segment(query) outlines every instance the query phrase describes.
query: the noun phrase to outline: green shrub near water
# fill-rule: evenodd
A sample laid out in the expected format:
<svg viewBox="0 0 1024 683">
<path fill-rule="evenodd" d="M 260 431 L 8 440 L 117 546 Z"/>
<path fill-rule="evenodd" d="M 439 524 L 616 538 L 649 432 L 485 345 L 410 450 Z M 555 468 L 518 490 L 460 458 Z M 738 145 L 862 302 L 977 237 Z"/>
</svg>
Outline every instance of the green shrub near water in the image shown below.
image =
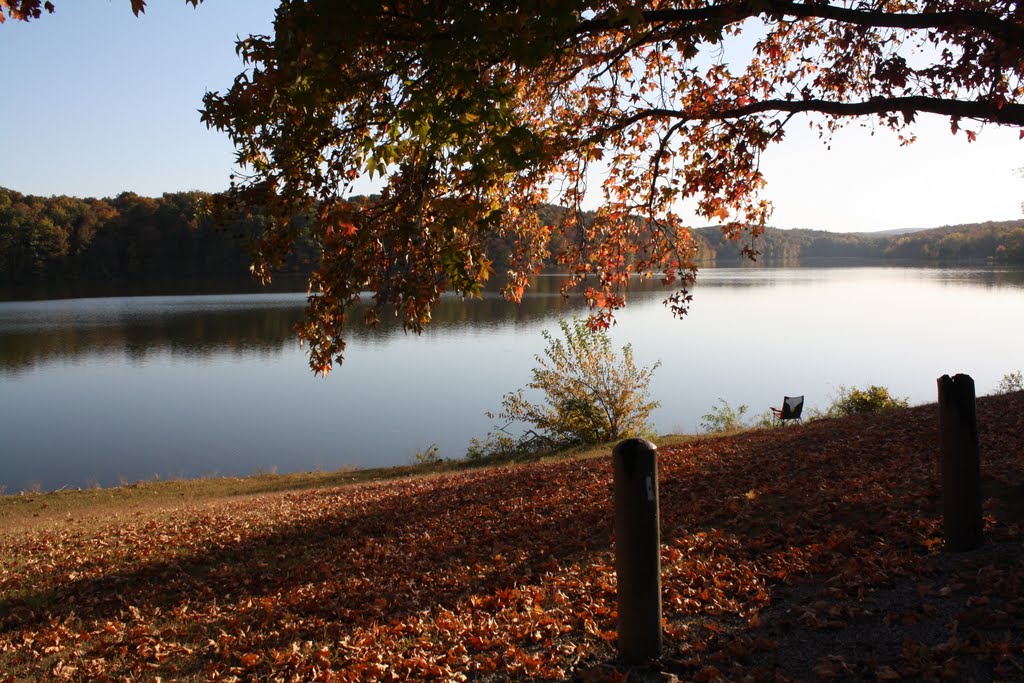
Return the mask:
<svg viewBox="0 0 1024 683">
<path fill-rule="evenodd" d="M 416 464 L 424 465 L 428 465 L 440 463 L 443 460 L 440 456 L 439 448 L 436 443 L 430 445 L 427 449 L 417 452 L 414 457 L 415 457 Z"/>
<path fill-rule="evenodd" d="M 1006 394 L 1024 390 L 1024 376 L 1020 370 L 1005 374 L 997 385 L 995 391 L 996 394 Z"/>
<path fill-rule="evenodd" d="M 875 385 L 862 389 L 840 385 L 837 396 L 833 400 L 825 414 L 829 417 L 837 417 L 876 412 L 896 408 L 905 408 L 909 405 L 907 399 L 893 396 L 887 387 Z"/>
<path fill-rule="evenodd" d="M 577 445 L 606 443 L 629 437 L 654 436 L 647 419 L 660 402 L 648 400 L 648 384 L 660 362 L 646 368 L 636 368 L 631 345 L 624 345 L 619 356 L 606 332 L 591 330 L 583 320 L 563 321 L 559 322 L 562 338 L 556 337 L 547 331 L 542 333 L 548 345 L 543 354 L 536 356 L 537 365 L 532 371 L 533 378 L 527 388 L 542 391 L 543 401 L 537 402 L 528 401 L 523 389 L 504 395 L 501 412 L 486 415 L 506 422 L 482 442 L 474 440 L 467 454 L 468 459 L 560 448 Z M 503 429 L 514 423 L 524 423 L 531 426 L 521 438 L 513 439 Z"/>
<path fill-rule="evenodd" d="M 483 440 L 472 438 L 466 452 L 465 459 L 469 461 L 474 462 L 489 458 L 499 458 L 526 455 L 535 451 L 530 446 L 536 446 L 536 450 L 540 450 L 546 445 L 542 439 L 535 439 L 528 443 L 524 438 L 516 439 L 504 431 L 498 430 L 489 434 Z"/>
<path fill-rule="evenodd" d="M 744 416 L 748 410 L 748 406 L 744 403 L 734 408 L 724 399 L 718 398 L 719 405 L 713 406 L 710 411 L 702 416 L 700 426 L 703 431 L 709 433 L 718 433 L 735 431 L 746 427 Z"/>
<path fill-rule="evenodd" d="M 838 392 L 825 412 L 818 410 L 810 411 L 809 419 L 819 419 L 823 417 L 837 417 L 876 412 L 894 408 L 905 408 L 909 405 L 907 399 L 893 396 L 886 386 L 870 385 L 864 389 L 840 385 Z M 753 427 L 764 428 L 779 426 L 769 411 L 753 420 L 746 419 L 749 406 L 742 404 L 735 408 L 720 397 L 717 404 L 701 418 L 700 428 L 706 433 L 719 433 L 730 432 Z"/>
<path fill-rule="evenodd" d="M 774 418 L 770 409 L 750 419 L 746 418 L 749 408 L 745 403 L 734 409 L 726 400 L 718 398 L 719 405 L 713 406 L 710 411 L 702 416 L 700 426 L 701 430 L 707 433 L 725 433 L 752 428 L 771 428 L 780 425 Z"/>
</svg>

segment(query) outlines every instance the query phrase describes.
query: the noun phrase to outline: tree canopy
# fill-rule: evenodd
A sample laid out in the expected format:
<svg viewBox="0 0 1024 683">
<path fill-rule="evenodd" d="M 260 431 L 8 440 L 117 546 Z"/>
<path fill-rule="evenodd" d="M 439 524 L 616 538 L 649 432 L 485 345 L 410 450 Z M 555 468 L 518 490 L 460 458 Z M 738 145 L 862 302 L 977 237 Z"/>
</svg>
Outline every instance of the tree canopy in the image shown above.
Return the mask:
<svg viewBox="0 0 1024 683">
<path fill-rule="evenodd" d="M 323 373 L 343 357 L 346 315 L 365 290 L 374 292 L 369 322 L 392 310 L 410 330 L 420 331 L 443 291 L 477 294 L 492 272 L 483 244 L 494 235 L 515 243 L 504 293 L 515 301 L 547 256 L 553 233 L 569 235 L 554 256 L 594 305 L 593 326 L 607 326 L 622 305 L 631 275 L 653 273 L 674 289 L 666 302 L 675 314 L 684 314 L 695 273 L 695 242 L 685 223 L 689 214 L 721 224 L 723 233 L 750 246 L 770 216 L 759 160 L 768 146 L 783 142 L 790 122 L 807 113 L 825 138 L 846 121 L 865 118 L 894 131 L 901 144 L 911 142 L 919 113 L 947 116 L 952 131 L 973 140 L 984 124 L 1024 126 L 1024 8 L 1008 0 L 851 0 L 828 2 L 765 0 L 594 2 L 571 0 L 371 1 L 281 0 L 272 36 L 248 36 L 236 46 L 247 66 L 228 91 L 204 96 L 203 121 L 233 138 L 242 172 L 216 207 L 229 214 L 257 205 L 269 217 L 253 269 L 264 280 L 283 262 L 296 236 L 291 216 L 314 213 L 314 237 L 322 249 L 320 268 L 311 275 L 308 314 L 298 333 L 310 346 L 310 366 Z M 347 201 L 354 181 L 367 175 L 379 178 L 383 188 L 378 202 L 357 205 Z M 36 18 L 42 13 L 39 0 L 0 0 L 0 9 L 15 18 Z M 544 201 L 568 207 L 552 225 L 540 221 L 535 210 Z M 598 207 L 592 220 L 583 220 L 584 199 Z"/>
</svg>

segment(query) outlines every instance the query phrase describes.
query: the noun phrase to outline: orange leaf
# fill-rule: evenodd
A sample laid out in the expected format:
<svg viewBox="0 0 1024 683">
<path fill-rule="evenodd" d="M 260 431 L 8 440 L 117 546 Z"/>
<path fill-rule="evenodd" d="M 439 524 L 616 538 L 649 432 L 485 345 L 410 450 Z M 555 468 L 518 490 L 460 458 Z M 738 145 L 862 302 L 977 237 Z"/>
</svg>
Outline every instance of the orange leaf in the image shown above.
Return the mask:
<svg viewBox="0 0 1024 683">
<path fill-rule="evenodd" d="M 248 653 L 241 655 L 239 655 L 239 659 L 246 667 L 251 668 L 259 661 L 260 655 L 256 653 Z"/>
</svg>

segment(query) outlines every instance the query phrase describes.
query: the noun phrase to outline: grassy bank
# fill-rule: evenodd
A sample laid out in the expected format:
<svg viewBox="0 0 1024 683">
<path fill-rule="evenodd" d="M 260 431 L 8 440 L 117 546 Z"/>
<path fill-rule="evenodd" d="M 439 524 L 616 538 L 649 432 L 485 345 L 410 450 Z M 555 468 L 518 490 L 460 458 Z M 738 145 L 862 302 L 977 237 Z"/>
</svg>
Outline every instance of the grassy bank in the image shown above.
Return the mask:
<svg viewBox="0 0 1024 683">
<path fill-rule="evenodd" d="M 48 492 L 24 492 L 12 495 L 0 495 L 0 532 L 23 531 L 54 524 L 63 524 L 69 517 L 100 522 L 114 515 L 156 514 L 181 508 L 214 504 L 232 499 L 275 493 L 347 486 L 405 478 L 462 472 L 498 466 L 597 457 L 608 454 L 613 445 L 582 447 L 553 454 L 482 460 L 446 460 L 432 463 L 364 469 L 348 468 L 332 471 L 312 471 L 292 473 L 261 473 L 244 477 L 208 477 L 202 478 L 140 481 L 107 488 L 66 489 Z M 695 437 L 670 435 L 655 439 L 659 446 L 681 443 Z"/>
<path fill-rule="evenodd" d="M 397 680 L 616 679 L 624 669 L 615 663 L 615 589 L 608 448 L 565 458 L 473 468 L 463 462 L 413 468 L 150 483 L 100 490 L 6 497 L 0 501 L 0 668 L 15 680 Z M 1024 678 L 1024 514 L 1024 393 L 979 400 L 987 540 L 983 550 L 959 555 L 941 552 L 936 406 L 718 437 L 696 437 L 659 447 L 666 647 L 664 658 L 634 676 L 672 673 L 686 680 L 772 680 L 829 678 L 1006 680 Z"/>
</svg>

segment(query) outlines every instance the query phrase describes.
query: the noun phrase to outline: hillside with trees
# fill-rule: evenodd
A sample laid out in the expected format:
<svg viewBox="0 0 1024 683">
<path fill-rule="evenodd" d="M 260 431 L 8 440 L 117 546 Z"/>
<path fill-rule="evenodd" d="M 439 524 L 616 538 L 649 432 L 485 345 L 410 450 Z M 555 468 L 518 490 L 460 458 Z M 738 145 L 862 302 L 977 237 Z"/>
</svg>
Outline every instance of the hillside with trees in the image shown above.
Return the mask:
<svg viewBox="0 0 1024 683">
<path fill-rule="evenodd" d="M 998 222 L 991 221 L 942 227 L 903 233 L 837 233 L 820 230 L 767 228 L 752 246 L 760 254 L 756 262 L 768 265 L 794 266 L 838 260 L 876 261 L 947 266 L 993 264 L 1024 265 L 1024 219 Z M 741 252 L 743 244 L 726 238 L 718 228 L 702 228 L 695 231 L 701 244 L 700 254 L 704 265 L 729 266 L 746 265 L 750 260 Z"/>
<path fill-rule="evenodd" d="M 200 192 L 176 192 L 149 199 L 126 191 L 113 198 L 39 197 L 0 188 L 0 283 L 17 284 L 62 281 L 127 281 L 203 278 L 248 278 L 250 240 L 263 229 L 264 218 L 257 213 L 220 227 L 202 211 L 211 195 Z M 820 230 L 766 228 L 754 243 L 745 238 L 729 239 L 717 226 L 693 230 L 702 266 L 791 266 L 850 261 L 947 265 L 1024 264 L 1024 219 L 950 226 L 901 234 L 837 233 Z M 317 247 L 306 230 L 299 229 L 297 244 L 281 271 L 308 274 L 318 263 Z M 514 245 L 494 236 L 485 247 L 499 272 L 507 267 Z M 541 223 L 558 224 L 565 209 L 546 205 L 537 212 Z M 570 232 L 553 234 L 552 253 L 556 253 L 576 238 Z M 749 246 L 759 253 L 753 262 L 742 251 Z M 593 220 L 593 214 L 584 213 L 581 225 Z M 559 264 L 549 257 L 546 266 L 555 270 Z M 308 217 L 295 219 L 296 224 L 308 224 Z"/>
<path fill-rule="evenodd" d="M 182 279 L 208 277 L 247 277 L 250 260 L 245 250 L 249 240 L 262 229 L 260 216 L 251 216 L 220 227 L 202 213 L 202 205 L 210 196 L 200 192 L 166 193 L 157 199 L 126 192 L 112 198 L 38 197 L 0 187 L 0 283 L 24 283 L 63 280 L 134 280 L 167 278 Z M 315 252 L 301 241 L 285 265 L 285 271 L 309 271 Z"/>
<path fill-rule="evenodd" d="M 989 222 L 967 225 L 951 226 L 894 237 L 887 242 L 884 255 L 889 258 L 920 259 L 945 263 L 972 263 L 990 260 L 998 263 L 1015 264 L 1024 263 L 1024 220 L 1000 222 Z"/>
</svg>

